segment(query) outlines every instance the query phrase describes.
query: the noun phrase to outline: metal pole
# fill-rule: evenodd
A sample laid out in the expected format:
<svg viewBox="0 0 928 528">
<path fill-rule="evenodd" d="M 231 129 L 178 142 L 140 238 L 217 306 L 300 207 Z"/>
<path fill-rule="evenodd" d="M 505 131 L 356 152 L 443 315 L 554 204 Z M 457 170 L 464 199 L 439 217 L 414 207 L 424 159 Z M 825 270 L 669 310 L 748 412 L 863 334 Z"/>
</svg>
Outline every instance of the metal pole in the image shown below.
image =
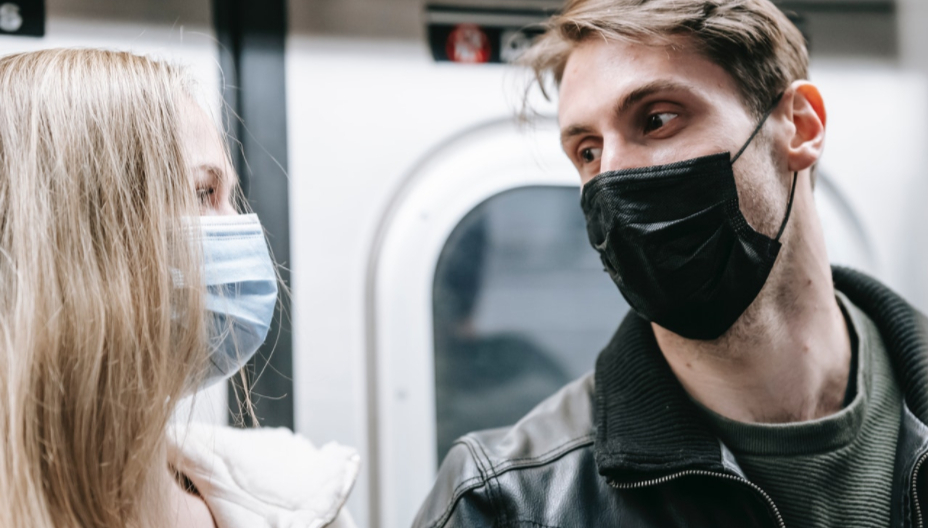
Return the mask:
<svg viewBox="0 0 928 528">
<path fill-rule="evenodd" d="M 220 65 L 223 72 L 226 125 L 233 159 L 246 199 L 265 227 L 275 261 L 281 265 L 280 274 L 285 286 L 290 284 L 290 257 L 289 198 L 285 73 L 286 0 L 213 0 L 215 27 L 220 46 Z M 262 425 L 294 427 L 292 348 L 292 334 L 289 296 L 284 292 L 267 340 L 247 369 L 256 414 Z M 239 408 L 236 392 L 233 388 L 230 392 L 230 408 Z"/>
</svg>

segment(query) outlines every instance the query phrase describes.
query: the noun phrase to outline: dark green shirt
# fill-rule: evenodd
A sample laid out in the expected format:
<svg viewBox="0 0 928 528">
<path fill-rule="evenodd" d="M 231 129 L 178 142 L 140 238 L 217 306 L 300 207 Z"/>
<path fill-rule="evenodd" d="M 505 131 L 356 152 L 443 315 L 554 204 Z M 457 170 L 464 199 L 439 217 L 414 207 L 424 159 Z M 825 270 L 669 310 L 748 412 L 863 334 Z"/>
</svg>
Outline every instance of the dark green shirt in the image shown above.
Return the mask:
<svg viewBox="0 0 928 528">
<path fill-rule="evenodd" d="M 788 528 L 813 527 L 889 527 L 894 460 L 902 410 L 903 396 L 896 380 L 882 340 L 873 322 L 839 292 L 838 298 L 844 312 L 856 356 L 856 393 L 846 407 L 838 413 L 818 420 L 785 424 L 749 424 L 733 421 L 704 409 L 716 433 L 734 454 L 745 475 L 772 497 Z"/>
</svg>

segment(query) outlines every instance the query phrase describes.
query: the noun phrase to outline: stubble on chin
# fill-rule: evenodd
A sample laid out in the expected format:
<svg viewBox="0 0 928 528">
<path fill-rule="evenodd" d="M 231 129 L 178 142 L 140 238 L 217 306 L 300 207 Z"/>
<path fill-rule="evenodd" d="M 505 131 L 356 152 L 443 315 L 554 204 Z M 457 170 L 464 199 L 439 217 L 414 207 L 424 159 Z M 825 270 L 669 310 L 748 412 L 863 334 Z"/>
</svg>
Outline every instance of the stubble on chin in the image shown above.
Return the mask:
<svg viewBox="0 0 928 528">
<path fill-rule="evenodd" d="M 715 340 L 703 341 L 686 339 L 663 329 L 662 341 L 681 345 L 699 355 L 705 354 L 723 360 L 738 361 L 749 357 L 759 346 L 779 337 L 788 330 L 783 323 L 783 309 L 794 303 L 786 283 L 793 267 L 789 241 L 790 230 L 788 225 L 781 241 L 782 247 L 768 278 L 758 295 L 728 331 Z M 784 185 L 787 168 L 784 161 L 777 164 L 772 145 L 764 133 L 755 138 L 758 144 L 747 152 L 735 166 L 735 176 L 742 213 L 750 225 L 757 231 L 771 238 L 775 236 L 786 214 L 790 182 Z"/>
</svg>

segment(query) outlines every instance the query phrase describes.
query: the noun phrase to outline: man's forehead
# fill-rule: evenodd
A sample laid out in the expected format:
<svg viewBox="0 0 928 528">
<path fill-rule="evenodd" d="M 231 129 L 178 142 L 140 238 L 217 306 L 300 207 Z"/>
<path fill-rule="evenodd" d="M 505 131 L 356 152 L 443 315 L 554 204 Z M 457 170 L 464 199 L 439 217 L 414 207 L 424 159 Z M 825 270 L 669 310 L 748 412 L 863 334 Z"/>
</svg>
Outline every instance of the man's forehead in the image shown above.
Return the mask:
<svg viewBox="0 0 928 528">
<path fill-rule="evenodd" d="M 669 36 L 658 39 L 654 38 L 640 41 L 636 40 L 621 40 L 613 38 L 588 38 L 576 44 L 567 57 L 562 82 L 570 75 L 575 75 L 583 64 L 594 62 L 605 68 L 623 68 L 634 67 L 638 69 L 674 69 L 674 65 L 687 64 L 693 62 L 710 62 L 686 36 Z"/>
</svg>

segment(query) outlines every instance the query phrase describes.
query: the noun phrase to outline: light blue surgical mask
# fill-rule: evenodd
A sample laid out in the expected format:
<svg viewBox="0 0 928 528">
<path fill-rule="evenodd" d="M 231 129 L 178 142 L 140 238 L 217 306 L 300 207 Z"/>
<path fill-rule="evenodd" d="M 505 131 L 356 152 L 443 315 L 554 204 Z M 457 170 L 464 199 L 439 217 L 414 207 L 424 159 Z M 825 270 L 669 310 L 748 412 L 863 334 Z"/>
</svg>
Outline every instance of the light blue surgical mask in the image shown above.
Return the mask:
<svg viewBox="0 0 928 528">
<path fill-rule="evenodd" d="M 229 216 L 199 216 L 200 233 L 204 262 L 203 274 L 206 288 L 206 307 L 212 327 L 210 335 L 210 365 L 206 377 L 199 386 L 203 388 L 231 377 L 251 359 L 267 336 L 277 300 L 277 277 L 260 222 L 255 214 Z"/>
</svg>

